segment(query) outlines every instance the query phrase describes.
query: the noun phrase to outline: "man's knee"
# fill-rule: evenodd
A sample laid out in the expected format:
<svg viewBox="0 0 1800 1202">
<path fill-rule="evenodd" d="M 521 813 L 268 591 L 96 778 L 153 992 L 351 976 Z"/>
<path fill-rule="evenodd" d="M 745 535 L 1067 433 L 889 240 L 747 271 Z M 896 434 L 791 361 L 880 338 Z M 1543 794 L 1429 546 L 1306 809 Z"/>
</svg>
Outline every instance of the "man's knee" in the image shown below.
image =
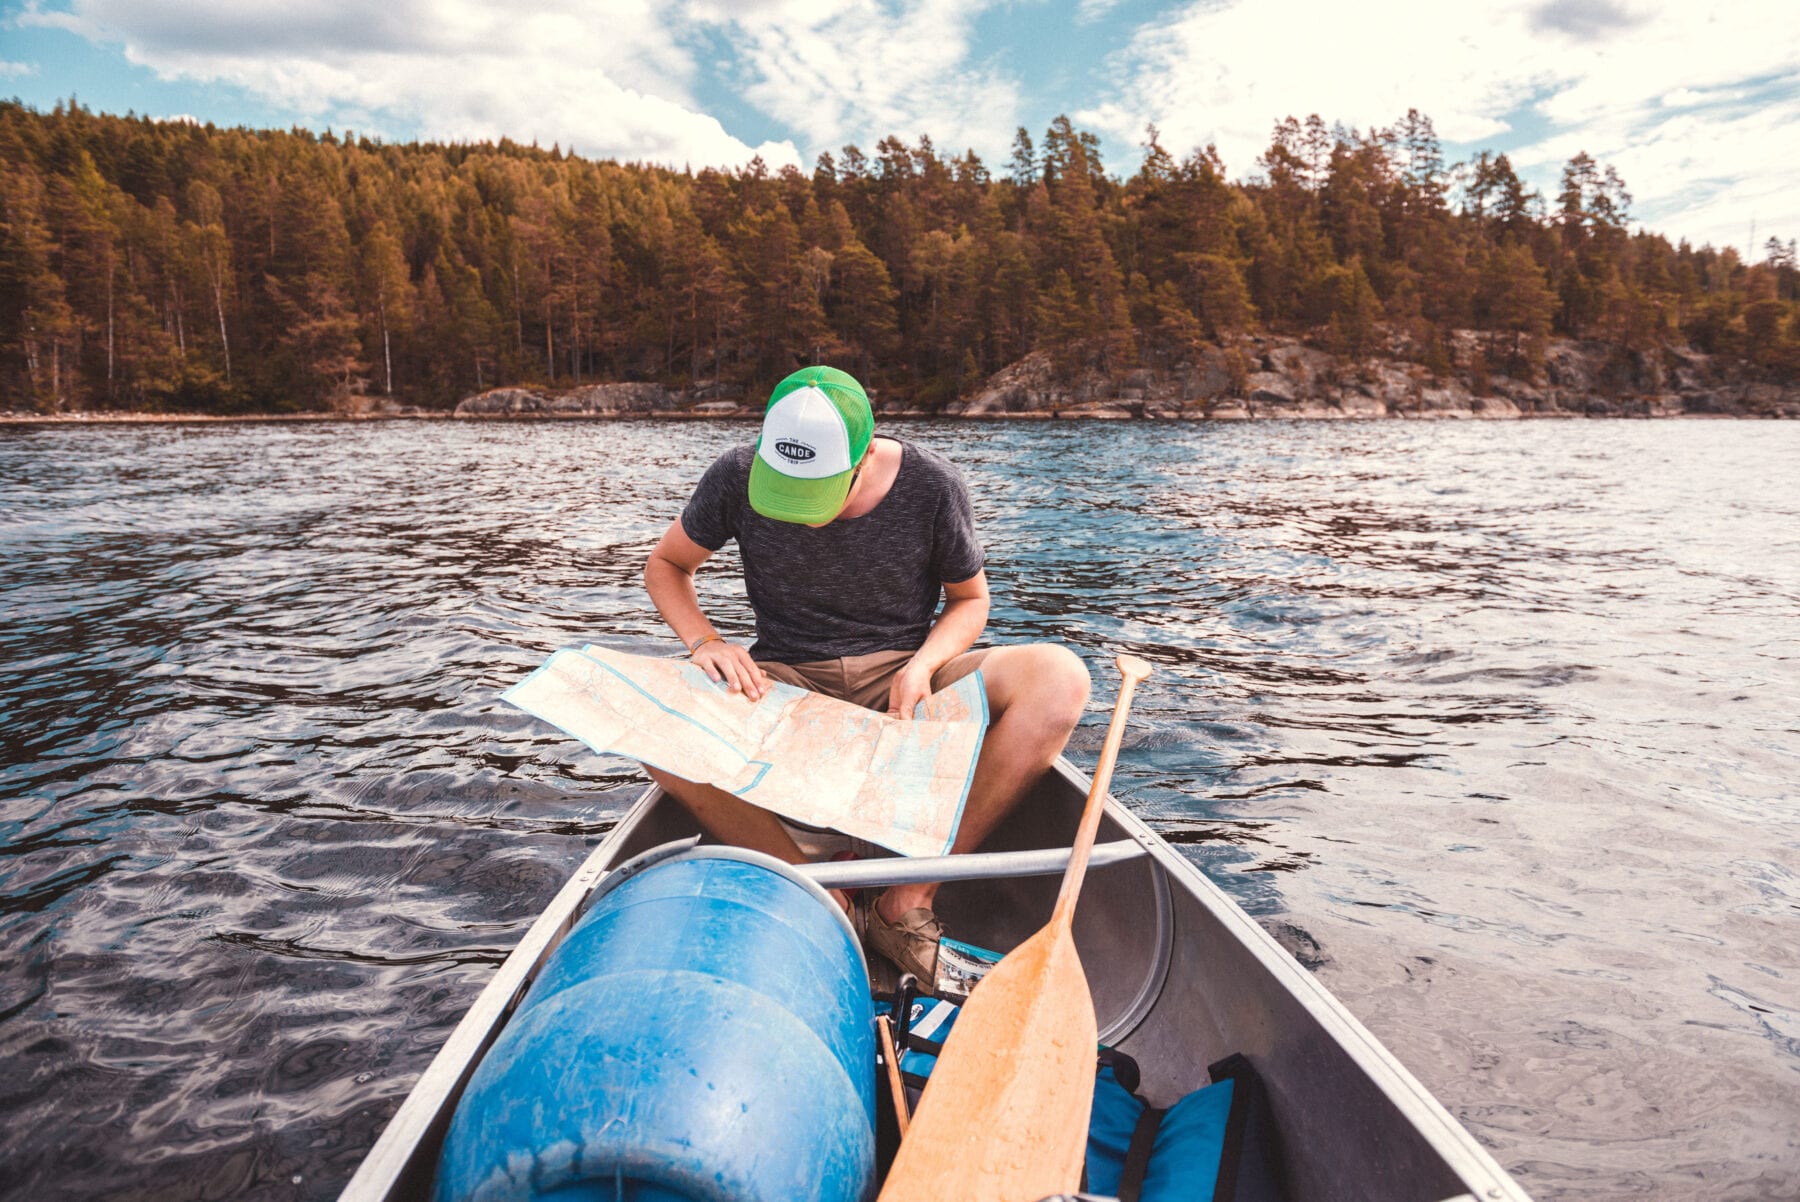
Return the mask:
<svg viewBox="0 0 1800 1202">
<path fill-rule="evenodd" d="M 1072 729 L 1084 711 L 1090 691 L 1090 677 L 1086 665 L 1073 651 L 1060 644 L 1038 643 L 1008 647 L 1006 690 L 1009 707 L 1022 707 L 1047 723 Z"/>
<path fill-rule="evenodd" d="M 651 780 L 670 796 L 690 807 L 697 801 L 696 793 L 700 787 L 693 782 L 662 769 L 645 764 L 642 767 Z"/>
<path fill-rule="evenodd" d="M 1090 674 L 1086 665 L 1076 653 L 1061 644 L 1042 644 L 1046 661 L 1044 668 L 1047 701 L 1072 728 L 1079 721 L 1087 703 L 1091 690 Z"/>
</svg>

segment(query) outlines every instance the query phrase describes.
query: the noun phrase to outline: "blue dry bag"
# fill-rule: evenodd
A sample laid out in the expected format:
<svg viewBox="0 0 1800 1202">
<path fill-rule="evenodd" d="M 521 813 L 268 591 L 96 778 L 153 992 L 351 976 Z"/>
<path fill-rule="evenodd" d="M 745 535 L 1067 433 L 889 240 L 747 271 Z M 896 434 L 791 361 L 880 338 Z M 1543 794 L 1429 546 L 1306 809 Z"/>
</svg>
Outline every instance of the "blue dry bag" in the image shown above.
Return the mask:
<svg viewBox="0 0 1800 1202">
<path fill-rule="evenodd" d="M 1093 1195 L 1114 1195 L 1122 1202 L 1283 1202 L 1275 1166 L 1273 1131 L 1259 1080 L 1246 1059 L 1236 1054 L 1209 1066 L 1212 1084 L 1190 1094 L 1164 1110 L 1150 1106 L 1138 1095 L 1139 1069 L 1131 1057 L 1113 1048 L 1100 1048 L 1086 1156 L 1084 1190 Z M 910 1000 L 900 1065 L 910 1103 L 915 1105 L 960 1011 L 953 1002 L 925 997 Z"/>
<path fill-rule="evenodd" d="M 1086 1162 L 1086 1188 L 1093 1193 L 1115 1195 L 1123 1202 L 1282 1202 L 1275 1168 L 1272 1132 L 1259 1080 L 1246 1059 L 1236 1054 L 1209 1067 L 1212 1084 L 1189 1094 L 1164 1110 L 1149 1106 L 1136 1093 L 1136 1065 L 1115 1056 L 1097 1075 Z"/>
</svg>

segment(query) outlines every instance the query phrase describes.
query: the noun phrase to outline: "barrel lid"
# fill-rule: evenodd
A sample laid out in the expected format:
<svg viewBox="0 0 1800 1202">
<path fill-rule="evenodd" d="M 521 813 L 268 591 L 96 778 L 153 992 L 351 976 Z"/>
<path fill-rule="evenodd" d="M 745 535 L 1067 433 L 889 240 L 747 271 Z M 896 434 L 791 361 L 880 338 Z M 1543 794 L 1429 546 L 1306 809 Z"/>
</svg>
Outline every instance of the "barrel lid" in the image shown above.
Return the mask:
<svg viewBox="0 0 1800 1202">
<path fill-rule="evenodd" d="M 850 917 L 825 889 L 795 867 L 773 856 L 747 848 L 721 844 L 701 844 L 697 835 L 648 849 L 608 873 L 595 887 L 582 907 L 584 913 L 615 888 L 652 867 L 690 860 L 727 860 L 741 862 L 764 869 L 786 878 L 814 897 L 838 921 L 856 952 L 866 978 L 868 966 L 860 937 Z"/>
</svg>

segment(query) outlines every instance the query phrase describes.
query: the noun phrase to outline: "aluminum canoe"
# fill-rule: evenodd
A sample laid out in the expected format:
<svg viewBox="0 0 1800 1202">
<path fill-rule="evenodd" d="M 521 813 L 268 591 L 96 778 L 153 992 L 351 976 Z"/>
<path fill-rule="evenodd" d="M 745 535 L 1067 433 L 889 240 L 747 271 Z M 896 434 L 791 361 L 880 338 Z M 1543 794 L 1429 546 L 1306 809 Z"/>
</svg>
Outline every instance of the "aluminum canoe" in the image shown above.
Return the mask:
<svg viewBox="0 0 1800 1202">
<path fill-rule="evenodd" d="M 1102 1040 L 1132 1055 L 1143 1070 L 1141 1093 L 1162 1106 L 1207 1082 L 1205 1066 L 1234 1052 L 1245 1054 L 1263 1078 L 1279 1138 L 1285 1185 L 1294 1202 L 1527 1202 L 1527 1194 L 1384 1046 L 1242 909 L 1171 846 L 1110 797 L 1098 839 L 1110 846 L 1090 870 L 1075 924 L 1075 940 L 1092 988 Z M 653 847 L 700 833 L 687 812 L 653 786 L 638 800 L 553 899 L 479 996 L 399 1108 L 341 1196 L 341 1202 L 425 1202 L 445 1129 L 462 1089 L 551 951 L 577 920 L 590 893 L 609 871 Z M 1058 885 L 1054 855 L 1037 857 L 1036 874 L 950 882 L 939 893 L 938 912 L 954 936 L 1003 951 L 1035 932 L 1048 918 Z M 1090 781 L 1061 759 L 983 849 L 1003 853 L 1063 848 L 1071 842 Z"/>
</svg>

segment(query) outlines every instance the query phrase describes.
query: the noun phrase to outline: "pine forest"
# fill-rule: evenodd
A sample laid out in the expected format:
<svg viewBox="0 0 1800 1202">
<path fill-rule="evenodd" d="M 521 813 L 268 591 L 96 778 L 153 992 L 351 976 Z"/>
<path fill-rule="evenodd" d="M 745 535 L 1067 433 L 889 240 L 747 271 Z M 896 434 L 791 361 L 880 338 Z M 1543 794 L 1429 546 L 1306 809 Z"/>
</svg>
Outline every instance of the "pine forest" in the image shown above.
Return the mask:
<svg viewBox="0 0 1800 1202">
<path fill-rule="evenodd" d="M 878 396 L 933 412 L 1035 350 L 1066 372 L 1168 368 L 1261 331 L 1294 336 L 1339 355 L 1401 355 L 1436 372 L 1475 368 L 1531 379 L 1552 336 L 1598 340 L 1623 360 L 1677 346 L 1738 360 L 1753 378 L 1784 382 L 1800 378 L 1800 280 L 1793 241 L 1767 240 L 1757 260 L 1632 228 L 1628 187 L 1615 170 L 1580 153 L 1564 166 L 1556 195 L 1533 192 L 1501 153 L 1448 164 L 1428 116 L 1410 111 L 1391 128 L 1362 131 L 1289 117 L 1238 181 L 1211 147 L 1178 154 L 1150 130 L 1130 176 L 1108 174 L 1096 138 L 1060 117 L 1036 140 L 1022 128 L 1005 165 L 894 138 L 819 156 L 814 169 L 668 170 L 513 144 L 389 144 L 347 134 L 250 130 L 96 114 L 71 101 L 47 113 L 0 102 L 0 409 L 250 413 L 344 410 L 375 397 L 432 410 L 496 385 L 652 381 L 704 395 L 756 395 L 800 363 L 831 362 L 858 374 Z"/>
</svg>

